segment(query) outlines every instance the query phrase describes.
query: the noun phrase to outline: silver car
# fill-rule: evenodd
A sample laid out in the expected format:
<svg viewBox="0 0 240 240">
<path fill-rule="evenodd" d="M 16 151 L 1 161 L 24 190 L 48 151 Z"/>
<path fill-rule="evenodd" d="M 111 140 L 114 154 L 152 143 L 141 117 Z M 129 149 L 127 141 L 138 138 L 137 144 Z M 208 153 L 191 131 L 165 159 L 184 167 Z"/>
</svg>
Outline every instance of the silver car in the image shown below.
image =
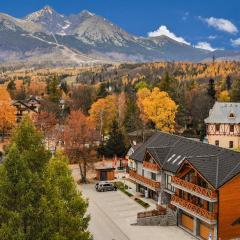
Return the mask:
<svg viewBox="0 0 240 240">
<path fill-rule="evenodd" d="M 101 192 L 110 191 L 117 191 L 117 187 L 114 183 L 110 182 L 98 182 L 98 184 L 97 182 L 95 186 L 96 190 L 97 191 Z"/>
</svg>

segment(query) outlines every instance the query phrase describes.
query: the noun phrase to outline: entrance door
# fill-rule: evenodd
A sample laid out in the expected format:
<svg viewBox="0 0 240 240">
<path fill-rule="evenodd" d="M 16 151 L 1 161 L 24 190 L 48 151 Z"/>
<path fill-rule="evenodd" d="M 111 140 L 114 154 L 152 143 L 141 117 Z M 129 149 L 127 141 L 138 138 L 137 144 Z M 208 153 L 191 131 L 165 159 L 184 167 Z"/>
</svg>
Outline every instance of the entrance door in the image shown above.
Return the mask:
<svg viewBox="0 0 240 240">
<path fill-rule="evenodd" d="M 107 171 L 100 171 L 100 181 L 107 181 L 108 180 L 107 177 Z"/>
</svg>

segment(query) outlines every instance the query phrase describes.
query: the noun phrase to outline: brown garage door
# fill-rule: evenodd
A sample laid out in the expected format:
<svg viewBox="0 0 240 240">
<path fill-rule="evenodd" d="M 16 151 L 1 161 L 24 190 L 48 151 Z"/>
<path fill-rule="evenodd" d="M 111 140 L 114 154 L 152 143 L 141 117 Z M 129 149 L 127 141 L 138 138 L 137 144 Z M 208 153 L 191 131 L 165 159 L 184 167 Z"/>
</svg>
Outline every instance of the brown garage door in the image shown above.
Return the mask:
<svg viewBox="0 0 240 240">
<path fill-rule="evenodd" d="M 182 213 L 181 222 L 183 227 L 184 227 L 193 232 L 194 223 L 193 219 L 194 218 L 184 213 Z"/>
<path fill-rule="evenodd" d="M 200 225 L 200 237 L 202 237 L 204 239 L 208 240 L 209 238 L 210 233 L 211 233 L 213 237 L 213 231 L 212 227 L 207 224 L 201 222 Z"/>
</svg>

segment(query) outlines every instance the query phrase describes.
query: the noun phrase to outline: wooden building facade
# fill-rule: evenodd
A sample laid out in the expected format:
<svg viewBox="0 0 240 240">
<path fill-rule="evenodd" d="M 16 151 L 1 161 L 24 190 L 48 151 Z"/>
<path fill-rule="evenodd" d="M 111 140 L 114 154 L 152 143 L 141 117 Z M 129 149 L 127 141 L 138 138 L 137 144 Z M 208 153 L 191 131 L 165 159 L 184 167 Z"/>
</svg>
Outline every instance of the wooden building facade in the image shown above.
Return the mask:
<svg viewBox="0 0 240 240">
<path fill-rule="evenodd" d="M 136 168 L 130 171 L 129 176 L 136 184 L 136 190 L 140 192 L 147 190 L 146 196 L 156 200 L 156 204 L 173 209 L 177 217 L 177 225 L 196 237 L 201 239 L 226 240 L 240 237 L 240 171 L 240 153 L 236 152 L 216 146 L 195 141 L 175 135 L 157 132 L 145 143 L 134 151 L 130 158 L 135 161 Z"/>
</svg>

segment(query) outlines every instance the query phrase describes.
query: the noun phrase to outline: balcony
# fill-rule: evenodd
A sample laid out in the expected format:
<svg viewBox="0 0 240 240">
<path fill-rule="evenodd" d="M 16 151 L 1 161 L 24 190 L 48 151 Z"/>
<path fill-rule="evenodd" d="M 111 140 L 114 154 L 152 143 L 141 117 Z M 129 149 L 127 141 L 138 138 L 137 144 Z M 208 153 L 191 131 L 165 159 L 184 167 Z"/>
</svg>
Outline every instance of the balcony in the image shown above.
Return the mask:
<svg viewBox="0 0 240 240">
<path fill-rule="evenodd" d="M 186 200 L 181 198 L 176 195 L 173 195 L 171 200 L 171 204 L 181 209 L 190 214 L 195 216 L 201 220 L 206 222 L 209 224 L 215 224 L 217 220 L 217 214 L 215 213 L 210 212 Z"/>
<path fill-rule="evenodd" d="M 157 182 L 153 180 L 146 178 L 145 177 L 140 175 L 135 172 L 137 171 L 130 170 L 129 173 L 130 178 L 134 179 L 134 180 L 143 185 L 147 185 L 146 186 L 155 190 L 160 190 L 160 186 L 161 188 L 160 182 Z"/>
<path fill-rule="evenodd" d="M 143 161 L 143 168 L 144 168 L 151 171 L 155 172 L 159 172 L 160 170 L 160 168 L 157 164 L 145 161 Z"/>
<path fill-rule="evenodd" d="M 213 191 L 209 189 L 201 187 L 193 183 L 186 181 L 175 176 L 173 176 L 172 179 L 172 186 L 176 187 L 177 188 L 190 193 L 207 201 L 212 202 L 216 202 L 217 200 L 217 195 L 216 191 Z"/>
</svg>

